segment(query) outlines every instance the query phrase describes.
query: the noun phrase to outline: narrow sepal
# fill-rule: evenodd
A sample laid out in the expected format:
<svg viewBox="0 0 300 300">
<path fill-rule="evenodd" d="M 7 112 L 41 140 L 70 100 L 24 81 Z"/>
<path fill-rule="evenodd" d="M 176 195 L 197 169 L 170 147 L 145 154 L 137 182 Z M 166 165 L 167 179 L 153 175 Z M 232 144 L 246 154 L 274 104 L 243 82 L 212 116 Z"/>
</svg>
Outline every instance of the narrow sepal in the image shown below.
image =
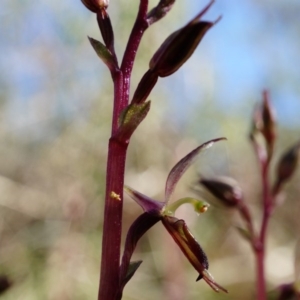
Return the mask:
<svg viewBox="0 0 300 300">
<path fill-rule="evenodd" d="M 131 136 L 138 126 L 144 119 L 147 115 L 150 109 L 150 105 L 151 105 L 150 101 L 139 104 L 130 104 L 124 111 L 121 115 L 119 122 L 119 128 L 117 132 L 117 133 L 113 136 L 119 140 L 125 141 L 129 140 Z"/>
<path fill-rule="evenodd" d="M 124 186 L 124 191 L 135 201 L 139 204 L 146 213 L 156 216 L 161 216 L 165 203 L 157 201 L 137 191 L 127 186 Z"/>
<path fill-rule="evenodd" d="M 258 105 L 255 110 L 253 115 L 252 128 L 250 132 L 250 138 L 255 145 L 256 151 L 258 155 L 261 162 L 270 161 L 273 153 L 273 150 L 276 137 L 276 120 L 274 110 L 272 106 L 270 101 L 268 92 L 264 90 L 262 104 Z"/>
<path fill-rule="evenodd" d="M 213 278 L 207 270 L 209 266 L 208 260 L 206 255 L 202 248 L 195 238 L 189 230 L 184 220 L 180 220 L 175 217 L 165 216 L 162 218 L 162 222 L 176 243 L 182 251 L 191 264 L 196 270 L 199 274 L 197 280 L 204 279 L 214 291 L 218 292 L 221 290 L 227 293 L 227 290 L 215 282 Z"/>
<path fill-rule="evenodd" d="M 99 41 L 90 37 L 88 37 L 89 40 L 96 53 L 100 59 L 104 62 L 111 71 L 118 69 L 117 63 L 114 57 L 110 51 L 108 50 L 106 46 Z"/>
<path fill-rule="evenodd" d="M 112 26 L 109 15 L 108 14 L 106 10 L 107 9 L 101 9 L 97 14 L 97 20 L 98 24 L 104 43 L 109 50 L 111 52 L 113 56 L 115 56 L 114 43 L 114 35 Z"/>
<path fill-rule="evenodd" d="M 263 124 L 262 132 L 267 142 L 267 143 L 271 149 L 269 150 L 273 150 L 273 146 L 275 141 L 276 135 L 276 120 L 275 113 L 273 108 L 269 97 L 269 93 L 266 91 L 264 91 L 263 94 L 262 114 L 262 118 Z"/>
<path fill-rule="evenodd" d="M 182 176 L 189 167 L 195 160 L 200 152 L 209 148 L 216 142 L 223 140 L 226 140 L 226 138 L 218 138 L 209 141 L 201 145 L 192 151 L 178 162 L 172 169 L 169 174 L 166 182 L 165 193 L 165 201 L 167 204 L 175 188 L 177 183 Z"/>
<path fill-rule="evenodd" d="M 140 81 L 134 94 L 132 101 L 132 103 L 141 103 L 145 101 L 146 101 L 147 98 L 155 85 L 158 79 L 158 75 L 154 72 L 152 70 L 148 70 L 144 75 Z"/>
<path fill-rule="evenodd" d="M 175 0 L 160 0 L 160 1 L 157 6 L 152 9 L 147 15 L 147 20 L 149 25 L 150 25 L 164 17 L 171 9 L 172 8 L 174 3 L 175 3 Z"/>
<path fill-rule="evenodd" d="M 170 234 L 176 243 L 180 248 L 186 257 L 197 271 L 201 274 L 203 270 L 208 269 L 209 265 L 208 260 L 206 255 L 199 244 L 189 230 L 184 220 L 169 216 L 165 216 L 162 218 L 162 222 L 167 230 Z"/>
<path fill-rule="evenodd" d="M 213 2 L 212 0 L 207 7 L 203 9 L 200 13 L 185 26 L 172 34 L 166 39 L 156 52 L 152 58 L 150 62 L 150 69 L 157 73 L 161 77 L 165 77 L 170 75 L 179 69 L 189 58 L 191 56 L 205 34 L 215 23 L 212 22 L 200 21 L 200 19 L 203 15 L 209 8 Z"/>
<path fill-rule="evenodd" d="M 220 290 L 226 293 L 228 293 L 227 289 L 226 289 L 220 285 L 215 281 L 213 277 L 208 271 L 209 270 L 204 270 L 202 274 L 197 277 L 196 281 L 198 281 L 203 278 L 208 285 L 216 292 L 220 292 Z"/>
<path fill-rule="evenodd" d="M 154 225 L 159 221 L 160 221 L 161 217 L 148 214 L 149 213 L 144 213 L 138 217 L 133 223 L 129 229 L 126 238 L 122 261 L 120 268 L 120 284 L 118 294 L 122 295 L 124 287 L 128 281 L 126 278 L 129 271 L 130 265 L 130 261 L 137 244 L 140 238 Z"/>
</svg>

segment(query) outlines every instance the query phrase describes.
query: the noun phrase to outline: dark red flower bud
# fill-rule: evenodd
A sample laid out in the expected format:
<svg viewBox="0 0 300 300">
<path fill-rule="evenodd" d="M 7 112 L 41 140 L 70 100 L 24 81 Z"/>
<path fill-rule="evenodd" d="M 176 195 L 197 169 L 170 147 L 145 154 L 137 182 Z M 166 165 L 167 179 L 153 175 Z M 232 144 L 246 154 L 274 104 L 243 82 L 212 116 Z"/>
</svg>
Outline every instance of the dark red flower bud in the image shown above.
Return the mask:
<svg viewBox="0 0 300 300">
<path fill-rule="evenodd" d="M 250 137 L 253 142 L 255 142 L 256 148 L 260 157 L 261 161 L 264 161 L 271 158 L 273 151 L 275 141 L 276 137 L 276 125 L 275 114 L 269 98 L 269 95 L 267 91 L 264 91 L 263 96 L 263 100 L 262 105 L 258 106 L 254 112 L 253 116 L 253 120 L 252 129 L 250 133 Z"/>
<path fill-rule="evenodd" d="M 262 132 L 266 140 L 269 145 L 273 145 L 276 137 L 276 126 L 275 113 L 270 101 L 268 92 L 264 91 L 263 95 L 262 116 L 263 125 Z"/>
<path fill-rule="evenodd" d="M 293 146 L 284 153 L 279 161 L 277 168 L 277 179 L 275 187 L 276 192 L 274 193 L 278 192 L 283 183 L 284 183 L 291 178 L 291 177 L 294 173 L 298 164 L 299 158 L 300 142 L 299 142 Z"/>
<path fill-rule="evenodd" d="M 156 52 L 152 58 L 150 62 L 150 69 L 160 77 L 165 77 L 170 75 L 179 69 L 188 59 L 192 55 L 194 51 L 205 34 L 215 23 L 211 22 L 200 21 L 200 19 L 203 15 L 209 8 L 212 5 L 213 1 L 211 1 L 208 6 L 201 11 L 196 17 L 185 26 L 172 34 L 168 37 Z"/>
<path fill-rule="evenodd" d="M 235 180 L 229 177 L 223 177 L 218 177 L 213 178 L 209 179 L 203 178 L 199 182 L 208 190 L 218 199 L 222 201 L 225 205 L 232 207 L 239 205 L 240 201 L 242 201 L 243 197 L 243 194 L 241 188 L 240 188 Z"/>
</svg>

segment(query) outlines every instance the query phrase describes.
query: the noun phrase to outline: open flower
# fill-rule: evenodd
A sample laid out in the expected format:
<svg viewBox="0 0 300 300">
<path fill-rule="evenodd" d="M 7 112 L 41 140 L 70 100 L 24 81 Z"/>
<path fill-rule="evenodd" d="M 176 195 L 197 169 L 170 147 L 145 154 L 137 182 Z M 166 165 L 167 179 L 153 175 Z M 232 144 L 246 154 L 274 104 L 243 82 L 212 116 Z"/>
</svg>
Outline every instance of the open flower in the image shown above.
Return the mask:
<svg viewBox="0 0 300 300">
<path fill-rule="evenodd" d="M 197 156 L 201 151 L 210 147 L 216 142 L 225 138 L 219 138 L 203 144 L 195 149 L 177 163 L 170 172 L 167 179 L 165 189 L 165 198 L 162 203 L 138 192 L 127 186 L 124 187 L 125 192 L 143 208 L 144 212 L 132 225 L 128 233 L 126 240 L 124 253 L 121 266 L 121 273 L 120 284 L 122 290 L 129 279 L 137 269 L 141 262 L 130 263 L 130 258 L 139 239 L 149 228 L 159 221 L 161 221 L 183 253 L 199 274 L 196 280 L 204 279 L 214 291 L 218 292 L 221 290 L 225 292 L 228 291 L 216 282 L 208 271 L 209 266 L 207 256 L 188 228 L 184 220 L 176 218 L 174 215 L 177 208 L 181 205 L 187 203 L 191 204 L 197 213 L 202 213 L 206 211 L 209 205 L 205 202 L 200 200 L 188 197 L 180 199 L 169 205 L 170 198 L 179 180 L 188 168 L 195 160 Z M 129 268 L 135 265 L 138 267 Z M 134 270 L 132 273 L 129 269 Z"/>
</svg>

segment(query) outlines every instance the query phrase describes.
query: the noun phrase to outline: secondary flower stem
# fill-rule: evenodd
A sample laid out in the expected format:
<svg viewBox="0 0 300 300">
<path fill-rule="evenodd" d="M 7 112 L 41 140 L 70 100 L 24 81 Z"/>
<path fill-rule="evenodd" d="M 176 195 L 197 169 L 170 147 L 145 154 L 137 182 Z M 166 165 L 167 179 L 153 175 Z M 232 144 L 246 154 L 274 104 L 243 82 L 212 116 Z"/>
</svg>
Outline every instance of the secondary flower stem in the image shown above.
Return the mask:
<svg viewBox="0 0 300 300">
<path fill-rule="evenodd" d="M 254 245 L 254 249 L 256 257 L 257 271 L 257 300 L 267 300 L 266 293 L 266 289 L 265 266 L 265 259 L 266 237 L 267 229 L 270 217 L 272 211 L 273 203 L 272 196 L 269 184 L 268 177 L 269 164 L 266 160 L 265 162 L 261 162 L 261 166 L 262 166 L 261 170 L 263 191 L 263 214 L 262 223 L 259 236 L 256 245 Z"/>
</svg>

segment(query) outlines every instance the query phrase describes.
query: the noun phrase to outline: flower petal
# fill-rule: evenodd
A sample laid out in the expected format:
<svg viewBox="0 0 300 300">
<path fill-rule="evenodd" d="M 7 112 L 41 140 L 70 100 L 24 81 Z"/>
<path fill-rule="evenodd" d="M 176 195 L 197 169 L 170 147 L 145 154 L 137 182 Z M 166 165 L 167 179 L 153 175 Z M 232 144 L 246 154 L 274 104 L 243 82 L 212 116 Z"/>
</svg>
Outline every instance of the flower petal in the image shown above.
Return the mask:
<svg viewBox="0 0 300 300">
<path fill-rule="evenodd" d="M 203 270 L 208 269 L 209 263 L 208 265 L 208 260 L 206 255 L 199 244 L 189 230 L 184 220 L 173 217 L 167 216 L 162 217 L 162 222 L 174 240 L 180 248 L 184 254 L 190 262 L 199 273 L 202 274 Z"/>
<path fill-rule="evenodd" d="M 162 222 L 174 240 L 180 248 L 189 261 L 193 266 L 199 273 L 197 281 L 203 278 L 209 285 L 214 291 L 219 292 L 219 290 L 226 292 L 228 291 L 215 282 L 213 278 L 207 270 L 209 266 L 208 260 L 206 255 L 200 245 L 189 230 L 184 220 L 180 220 L 175 217 L 165 216 L 162 218 Z"/>
<path fill-rule="evenodd" d="M 133 189 L 127 186 L 124 186 L 124 191 L 135 201 L 141 206 L 143 210 L 149 214 L 154 215 L 160 216 L 162 211 L 165 204 L 162 202 L 157 201 Z"/>
<path fill-rule="evenodd" d="M 140 238 L 154 225 L 161 219 L 161 217 L 149 214 L 145 212 L 136 219 L 131 226 L 127 234 L 126 239 L 122 261 L 120 268 L 120 285 L 118 293 L 121 295 L 125 285 L 131 277 L 127 275 L 129 270 L 130 265 L 130 261 L 133 253 Z"/>
<path fill-rule="evenodd" d="M 202 151 L 211 147 L 214 143 L 222 140 L 226 140 L 226 138 L 216 138 L 218 139 L 211 140 L 201 145 L 192 151 L 178 162 L 172 169 L 169 174 L 166 182 L 165 193 L 165 203 L 167 204 L 175 188 L 177 183 L 182 176 L 189 167 L 195 160 L 198 154 Z"/>
</svg>

